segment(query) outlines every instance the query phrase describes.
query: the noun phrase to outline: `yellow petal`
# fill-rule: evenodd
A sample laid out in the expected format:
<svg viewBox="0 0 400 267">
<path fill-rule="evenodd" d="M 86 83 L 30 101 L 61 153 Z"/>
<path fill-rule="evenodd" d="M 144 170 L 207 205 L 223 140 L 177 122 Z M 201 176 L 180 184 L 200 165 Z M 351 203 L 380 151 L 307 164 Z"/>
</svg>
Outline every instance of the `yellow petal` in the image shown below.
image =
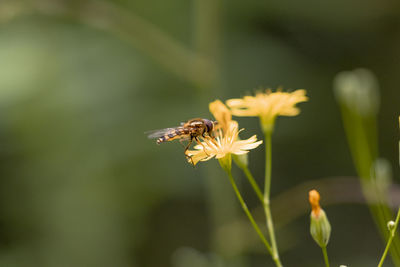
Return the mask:
<svg viewBox="0 0 400 267">
<path fill-rule="evenodd" d="M 229 122 L 232 120 L 232 116 L 230 110 L 219 100 L 215 100 L 209 104 L 209 109 L 211 113 L 212 113 L 214 117 L 225 131 L 228 127 Z"/>
<path fill-rule="evenodd" d="M 275 93 L 268 89 L 264 92 L 259 92 L 254 96 L 246 96 L 241 99 L 231 99 L 226 101 L 227 104 L 231 109 L 232 114 L 236 116 L 256 116 L 260 117 L 264 129 L 273 129 L 274 121 L 277 116 L 293 116 L 297 115 L 301 112 L 296 106 L 297 103 L 303 102 L 308 100 L 305 89 L 300 89 L 293 92 L 284 92 L 279 89 Z"/>
</svg>

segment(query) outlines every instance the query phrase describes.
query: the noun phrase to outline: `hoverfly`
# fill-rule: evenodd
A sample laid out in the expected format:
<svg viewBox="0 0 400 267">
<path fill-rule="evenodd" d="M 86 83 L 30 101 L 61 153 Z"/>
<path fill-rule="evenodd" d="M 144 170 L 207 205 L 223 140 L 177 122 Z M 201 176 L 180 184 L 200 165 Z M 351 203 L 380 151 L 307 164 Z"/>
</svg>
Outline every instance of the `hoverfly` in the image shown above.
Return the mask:
<svg viewBox="0 0 400 267">
<path fill-rule="evenodd" d="M 169 128 L 162 129 L 149 132 L 148 138 L 152 139 L 155 138 L 157 139 L 157 144 L 165 142 L 172 141 L 178 139 L 181 141 L 186 140 L 190 140 L 184 151 L 185 155 L 191 144 L 193 140 L 200 144 L 201 144 L 199 137 L 207 138 L 205 136 L 212 137 L 212 133 L 215 129 L 218 121 L 213 121 L 206 119 L 199 118 L 195 118 L 190 120 L 186 122 L 181 123 L 181 125 L 177 127 Z"/>
</svg>

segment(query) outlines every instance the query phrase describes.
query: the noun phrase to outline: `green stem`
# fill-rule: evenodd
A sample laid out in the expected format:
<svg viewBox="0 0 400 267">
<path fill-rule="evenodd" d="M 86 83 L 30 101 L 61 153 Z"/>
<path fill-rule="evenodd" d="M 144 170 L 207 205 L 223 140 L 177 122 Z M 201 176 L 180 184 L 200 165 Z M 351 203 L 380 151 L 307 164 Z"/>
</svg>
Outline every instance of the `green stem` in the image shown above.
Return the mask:
<svg viewBox="0 0 400 267">
<path fill-rule="evenodd" d="M 272 132 L 270 131 L 266 131 L 265 134 L 265 155 L 266 159 L 265 170 L 265 176 L 264 195 L 264 200 L 267 199 L 269 203 L 270 191 L 271 178 L 272 164 L 272 144 L 271 146 Z"/>
<path fill-rule="evenodd" d="M 273 258 L 275 262 L 278 267 L 282 265 L 280 261 L 277 245 L 276 241 L 274 228 L 270 206 L 270 189 L 271 181 L 272 159 L 272 141 L 271 143 L 272 135 L 272 130 L 270 131 L 265 131 L 266 158 L 265 171 L 265 177 L 264 200 L 264 209 L 266 217 L 267 225 L 268 230 L 272 247 L 273 254 Z"/>
<path fill-rule="evenodd" d="M 377 156 L 377 137 L 376 129 L 371 129 L 372 126 L 376 124 L 376 118 L 365 118 L 351 108 L 342 103 L 341 104 L 341 110 L 344 127 L 350 149 L 355 167 L 360 179 L 362 189 L 373 219 L 384 241 L 389 238 L 387 230 L 386 223 L 392 217 L 387 200 L 380 202 L 376 202 L 376 184 L 371 183 L 371 167 Z M 400 266 L 400 240 L 397 236 L 393 238 L 392 246 L 389 250 L 395 266 Z M 368 133 L 375 131 L 374 132 L 368 139 Z"/>
<path fill-rule="evenodd" d="M 380 261 L 378 265 L 378 267 L 380 267 L 382 266 L 384 261 L 386 257 L 390 247 L 393 239 L 395 235 L 396 230 L 399 223 L 400 217 L 400 206 L 398 211 L 395 222 L 395 225 L 393 229 L 391 230 L 390 231 L 390 235 L 384 252 Z"/>
<path fill-rule="evenodd" d="M 258 185 L 253 176 L 248 168 L 249 167 L 245 167 L 242 169 L 246 176 L 248 180 L 256 194 L 259 200 L 261 201 L 262 205 L 264 205 L 264 202 L 263 195 Z"/>
<path fill-rule="evenodd" d="M 242 207 L 242 208 L 246 214 L 252 225 L 255 230 L 264 244 L 270 254 L 273 255 L 272 250 L 270 245 L 261 231 L 259 227 L 255 221 L 253 217 L 243 199 L 240 192 L 239 191 L 230 170 L 228 170 L 227 173 L 232 186 L 239 201 Z"/>
<path fill-rule="evenodd" d="M 269 230 L 270 239 L 272 247 L 273 254 L 273 258 L 275 262 L 278 267 L 281 267 L 282 265 L 280 261 L 279 255 L 277 247 L 276 239 L 275 238 L 274 227 L 271 214 L 270 207 L 269 203 L 265 203 L 264 208 L 266 216 L 267 224 L 268 232 Z"/>
<path fill-rule="evenodd" d="M 323 254 L 326 267 L 327 267 L 331 266 L 329 264 L 328 255 L 327 251 L 326 246 L 325 247 L 321 247 L 322 249 Z"/>
</svg>

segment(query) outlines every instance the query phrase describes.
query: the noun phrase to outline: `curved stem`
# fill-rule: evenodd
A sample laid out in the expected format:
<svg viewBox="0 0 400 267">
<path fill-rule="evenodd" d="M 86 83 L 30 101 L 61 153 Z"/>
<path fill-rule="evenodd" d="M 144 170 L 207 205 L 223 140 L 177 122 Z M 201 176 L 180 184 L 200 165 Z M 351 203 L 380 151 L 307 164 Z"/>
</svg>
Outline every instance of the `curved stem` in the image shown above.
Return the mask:
<svg viewBox="0 0 400 267">
<path fill-rule="evenodd" d="M 391 230 L 390 231 L 390 235 L 384 252 L 378 265 L 378 267 L 380 267 L 382 266 L 384 261 L 386 257 L 390 247 L 393 239 L 395 235 L 396 230 L 399 223 L 400 217 L 400 206 L 398 211 L 395 222 L 395 225 L 393 229 Z"/>
<path fill-rule="evenodd" d="M 330 266 L 329 263 L 327 251 L 326 246 L 325 247 L 321 247 L 322 249 L 323 254 L 326 267 L 329 267 Z"/>
<path fill-rule="evenodd" d="M 265 131 L 265 141 L 266 149 L 265 147 L 266 153 L 265 175 L 264 202 L 263 200 L 265 214 L 266 216 L 267 226 L 269 234 L 272 247 L 273 254 L 273 258 L 277 266 L 282 266 L 280 261 L 279 254 L 276 241 L 274 228 L 270 206 L 270 187 L 271 181 L 272 159 L 272 141 L 271 143 L 272 135 L 272 131 Z"/>
<path fill-rule="evenodd" d="M 253 227 L 259 236 L 261 240 L 264 244 L 270 254 L 273 256 L 272 249 L 270 245 L 261 231 L 259 227 L 255 221 L 253 217 L 243 199 L 240 192 L 239 191 L 232 175 L 231 171 L 227 171 L 228 176 L 232 186 L 239 201 L 243 209 L 251 223 Z"/>
</svg>

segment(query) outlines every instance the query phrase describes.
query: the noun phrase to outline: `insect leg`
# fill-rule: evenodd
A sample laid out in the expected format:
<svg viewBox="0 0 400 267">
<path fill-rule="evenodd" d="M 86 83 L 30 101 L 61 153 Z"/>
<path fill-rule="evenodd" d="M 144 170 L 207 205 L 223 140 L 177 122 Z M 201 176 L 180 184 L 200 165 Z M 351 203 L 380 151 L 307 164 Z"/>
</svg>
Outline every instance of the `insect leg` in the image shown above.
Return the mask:
<svg viewBox="0 0 400 267">
<path fill-rule="evenodd" d="M 186 146 L 184 152 L 186 156 L 186 153 L 190 146 L 192 142 L 194 137 L 192 136 L 190 136 L 190 139 L 188 145 Z"/>
<path fill-rule="evenodd" d="M 186 141 L 183 139 L 179 139 L 179 143 L 184 147 L 186 148 L 185 144 L 182 142 Z"/>
<path fill-rule="evenodd" d="M 202 142 L 199 142 L 201 141 L 197 138 L 199 137 L 194 137 L 194 138 L 198 144 L 200 144 L 203 148 L 203 150 L 208 157 L 210 155 L 206 152 L 206 148 Z"/>
<path fill-rule="evenodd" d="M 191 157 L 192 156 L 187 155 L 187 151 L 189 148 L 192 142 L 194 137 L 192 136 L 190 136 L 190 139 L 188 144 L 185 148 L 184 153 L 187 158 L 191 158 L 189 159 L 191 160 L 193 165 L 194 165 L 194 163 Z"/>
<path fill-rule="evenodd" d="M 184 153 L 187 159 L 190 159 L 193 166 L 194 166 L 194 164 L 193 160 L 191 156 L 187 155 L 187 151 L 189 148 L 192 142 L 193 138 L 193 136 L 190 136 L 190 140 L 184 151 Z"/>
<path fill-rule="evenodd" d="M 193 162 L 192 156 L 186 156 L 189 157 L 193 167 L 195 167 L 194 160 Z"/>
<path fill-rule="evenodd" d="M 207 133 L 203 133 L 201 136 L 204 138 L 202 139 L 211 138 L 213 141 L 215 138 L 212 134 L 208 133 L 206 134 L 208 135 L 204 135 Z"/>
</svg>

